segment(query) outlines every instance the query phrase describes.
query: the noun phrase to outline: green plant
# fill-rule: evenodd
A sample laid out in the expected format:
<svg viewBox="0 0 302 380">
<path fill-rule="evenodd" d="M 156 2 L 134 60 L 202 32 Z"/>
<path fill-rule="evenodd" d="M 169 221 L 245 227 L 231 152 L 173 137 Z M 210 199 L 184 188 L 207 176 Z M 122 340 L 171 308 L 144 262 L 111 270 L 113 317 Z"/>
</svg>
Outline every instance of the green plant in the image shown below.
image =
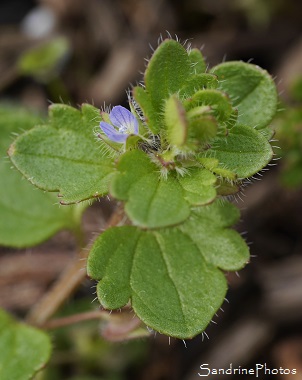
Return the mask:
<svg viewBox="0 0 302 380">
<path fill-rule="evenodd" d="M 106 309 L 118 309 L 130 304 L 135 313 L 144 324 L 164 334 L 183 339 L 190 338 L 204 331 L 225 298 L 227 287 L 224 271 L 238 271 L 249 261 L 249 251 L 244 239 L 231 227 L 239 221 L 239 211 L 226 197 L 240 192 L 244 183 L 268 164 L 273 154 L 270 142 L 273 133 L 268 126 L 276 111 L 277 101 L 276 88 L 268 73 L 256 66 L 241 62 L 222 63 L 208 71 L 202 53 L 196 49 L 187 49 L 175 40 L 167 39 L 159 45 L 149 62 L 145 73 L 143 85 L 132 88 L 129 94 L 130 111 L 120 106 L 101 111 L 88 104 L 83 104 L 80 110 L 61 104 L 50 105 L 48 120 L 18 136 L 8 151 L 11 160 L 18 170 L 34 185 L 48 192 L 57 192 L 62 205 L 79 204 L 84 201 L 108 195 L 120 205 L 116 222 L 96 239 L 89 253 L 87 271 L 90 277 L 98 281 L 97 292 L 100 303 Z"/>
</svg>

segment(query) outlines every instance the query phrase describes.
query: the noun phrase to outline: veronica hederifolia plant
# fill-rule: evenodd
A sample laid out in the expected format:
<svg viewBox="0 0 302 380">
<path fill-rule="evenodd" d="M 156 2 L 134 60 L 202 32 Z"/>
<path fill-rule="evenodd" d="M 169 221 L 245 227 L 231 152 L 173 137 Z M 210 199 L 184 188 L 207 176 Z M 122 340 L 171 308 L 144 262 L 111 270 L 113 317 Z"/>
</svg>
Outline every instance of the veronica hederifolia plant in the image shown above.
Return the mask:
<svg viewBox="0 0 302 380">
<path fill-rule="evenodd" d="M 124 205 L 123 225 L 110 228 L 97 238 L 88 257 L 87 270 L 90 277 L 98 281 L 97 292 L 100 303 L 106 309 L 121 308 L 130 302 L 135 313 L 147 326 L 168 335 L 180 338 L 190 338 L 203 331 L 223 302 L 228 287 L 223 271 L 236 271 L 245 266 L 249 259 L 248 247 L 240 235 L 231 227 L 239 221 L 239 210 L 224 197 L 241 191 L 244 183 L 268 164 L 273 155 L 270 140 L 272 136 L 269 124 L 276 111 L 277 97 L 274 82 L 267 72 L 256 66 L 242 62 L 226 62 L 209 70 L 199 49 L 186 49 L 177 41 L 168 38 L 160 44 L 147 65 L 143 84 L 132 88 L 129 97 L 130 111 L 120 106 L 113 107 L 108 113 L 85 103 L 80 111 L 66 105 L 51 105 L 48 123 L 37 127 L 18 137 L 9 149 L 10 158 L 17 168 L 35 185 L 45 190 L 58 192 L 62 204 L 76 203 L 89 199 L 109 195 Z"/>
</svg>

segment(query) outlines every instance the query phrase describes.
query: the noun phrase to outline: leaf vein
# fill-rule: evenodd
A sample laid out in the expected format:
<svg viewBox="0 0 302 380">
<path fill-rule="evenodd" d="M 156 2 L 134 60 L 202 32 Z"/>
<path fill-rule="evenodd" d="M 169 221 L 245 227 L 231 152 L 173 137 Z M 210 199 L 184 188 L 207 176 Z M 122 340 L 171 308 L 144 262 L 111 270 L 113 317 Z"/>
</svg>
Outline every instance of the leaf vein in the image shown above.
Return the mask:
<svg viewBox="0 0 302 380">
<path fill-rule="evenodd" d="M 186 326 L 188 327 L 186 320 L 185 313 L 182 306 L 181 297 L 176 285 L 171 274 L 171 269 L 170 271 L 169 266 L 164 254 L 164 248 L 160 242 L 160 241 L 158 238 L 156 233 L 154 233 L 155 241 L 156 239 L 157 243 L 161 249 L 160 250 L 161 255 L 167 271 L 168 276 L 172 284 L 175 289 L 176 293 L 177 294 L 183 319 Z"/>
</svg>

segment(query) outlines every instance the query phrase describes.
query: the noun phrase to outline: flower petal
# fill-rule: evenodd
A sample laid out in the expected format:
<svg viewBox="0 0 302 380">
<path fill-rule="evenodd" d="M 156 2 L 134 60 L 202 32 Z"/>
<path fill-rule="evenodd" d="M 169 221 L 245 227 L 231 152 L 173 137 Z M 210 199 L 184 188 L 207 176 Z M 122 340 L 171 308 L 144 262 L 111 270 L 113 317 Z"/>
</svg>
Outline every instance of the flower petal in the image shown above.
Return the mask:
<svg viewBox="0 0 302 380">
<path fill-rule="evenodd" d="M 134 115 L 128 110 L 125 108 L 121 106 L 114 106 L 110 113 L 110 120 L 112 124 L 119 128 L 121 132 L 126 132 L 129 134 L 138 134 L 138 122 Z"/>
<path fill-rule="evenodd" d="M 124 143 L 129 135 L 118 131 L 111 125 L 105 122 L 100 122 L 100 127 L 107 137 L 111 140 L 118 143 Z"/>
</svg>

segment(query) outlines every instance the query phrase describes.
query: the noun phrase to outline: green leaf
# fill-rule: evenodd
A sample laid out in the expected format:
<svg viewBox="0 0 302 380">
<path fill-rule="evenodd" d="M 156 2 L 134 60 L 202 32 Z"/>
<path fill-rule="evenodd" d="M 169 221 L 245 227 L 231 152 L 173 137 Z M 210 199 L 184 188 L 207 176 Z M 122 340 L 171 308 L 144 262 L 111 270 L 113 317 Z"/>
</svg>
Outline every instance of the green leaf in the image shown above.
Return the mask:
<svg viewBox="0 0 302 380">
<path fill-rule="evenodd" d="M 179 96 L 181 98 L 187 98 L 193 95 L 193 94 L 199 90 L 208 88 L 209 89 L 216 89 L 218 85 L 218 81 L 216 76 L 212 74 L 203 73 L 201 74 L 191 75 L 187 80 L 184 86 L 180 89 Z"/>
<path fill-rule="evenodd" d="M 170 144 L 180 147 L 184 145 L 186 141 L 187 135 L 188 122 L 187 122 L 185 110 L 182 105 L 181 101 L 175 96 L 177 95 L 172 95 L 167 101 L 165 107 L 165 122 L 167 130 L 167 139 Z"/>
<path fill-rule="evenodd" d="M 158 115 L 153 106 L 149 95 L 142 87 L 133 87 L 132 93 L 135 100 L 140 107 L 143 113 L 145 121 L 146 121 L 148 127 L 153 134 L 157 134 L 160 130 L 161 126 L 161 124 L 158 119 L 159 119 Z"/>
<path fill-rule="evenodd" d="M 132 267 L 131 279 L 132 295 L 131 301 L 134 311 L 145 324 L 162 333 L 183 339 L 190 338 L 202 332 L 207 326 L 224 299 L 226 291 L 226 281 L 223 274 L 213 266 L 208 264 L 194 245 L 189 237 L 177 230 L 152 233 L 143 233 L 135 251 L 135 260 Z"/>
<path fill-rule="evenodd" d="M 164 105 L 163 101 L 173 94 L 178 92 L 180 88 L 184 85 L 191 72 L 191 66 L 187 52 L 182 45 L 175 41 L 170 39 L 164 41 L 156 50 L 149 63 L 145 73 L 145 80 L 146 90 L 148 93 L 155 111 L 161 113 Z"/>
<path fill-rule="evenodd" d="M 268 127 L 264 128 L 258 131 L 264 136 L 265 136 L 265 137 L 269 142 L 272 139 L 275 134 L 274 128 L 273 130 L 271 127 Z"/>
<path fill-rule="evenodd" d="M 93 278 L 99 280 L 97 291 L 100 302 L 105 308 L 116 309 L 124 306 L 131 300 L 132 307 L 137 315 L 145 324 L 162 333 L 184 339 L 193 337 L 204 330 L 223 301 L 226 291 L 226 281 L 224 275 L 216 266 L 229 270 L 235 270 L 244 265 L 248 258 L 248 248 L 238 233 L 228 230 L 229 226 L 238 220 L 239 215 L 235 207 L 227 203 L 216 202 L 211 205 L 199 208 L 189 219 L 178 227 L 151 231 L 144 231 L 132 226 L 117 227 L 109 229 L 100 236 L 95 243 L 89 255 L 88 262 L 88 274 Z"/>
<path fill-rule="evenodd" d="M 124 227 L 110 228 L 100 235 L 94 244 L 89 256 L 87 268 L 88 274 L 91 278 L 98 280 L 102 280 L 102 285 L 98 290 L 101 298 L 101 302 L 104 307 L 108 309 L 115 309 L 125 305 L 129 300 L 131 292 L 130 275 L 131 277 L 132 264 L 138 241 L 142 234 L 141 230 L 133 226 L 122 226 Z M 114 276 L 114 287 L 112 282 Z"/>
<path fill-rule="evenodd" d="M 226 122 L 230 117 L 233 111 L 232 106 L 230 100 L 227 95 L 218 90 L 212 89 L 208 89 L 206 90 L 200 90 L 195 93 L 192 97 L 184 102 L 184 105 L 187 111 L 193 110 L 195 107 L 202 106 L 210 106 L 216 118 L 221 122 Z"/>
<path fill-rule="evenodd" d="M 124 154 L 121 158 L 117 167 L 118 171 L 114 176 L 110 188 L 111 195 L 118 199 L 126 201 L 125 208 L 126 213 L 134 224 L 142 227 L 155 228 L 177 224 L 183 221 L 189 216 L 190 210 L 189 205 L 183 197 L 183 191 L 176 178 L 171 175 L 166 179 L 160 178 L 158 168 L 150 159 L 146 153 L 137 150 L 133 150 Z"/>
<path fill-rule="evenodd" d="M 258 172 L 268 164 L 272 158 L 273 152 L 271 147 L 265 136 L 261 134 L 261 132 L 246 126 L 238 125 L 230 131 L 227 137 L 217 137 L 213 145 L 212 149 L 208 151 L 208 154 L 213 154 L 214 158 L 218 159 L 222 167 L 235 173 L 239 179 L 242 178 L 247 178 Z"/>
<path fill-rule="evenodd" d="M 199 146 L 207 142 L 216 136 L 218 125 L 217 120 L 213 116 L 209 115 L 202 115 L 196 118 L 192 118 L 189 122 L 189 142 L 197 146 Z"/>
<path fill-rule="evenodd" d="M 36 186 L 47 191 L 59 191 L 62 204 L 75 203 L 87 199 L 104 195 L 108 192 L 108 184 L 114 171 L 113 159 L 107 149 L 102 149 L 101 142 L 96 142 L 93 130 L 99 123 L 100 115 L 97 109 L 89 105 L 83 105 L 81 112 L 69 106 L 56 104 L 50 107 L 48 124 L 37 127 L 19 136 L 11 146 L 9 152 L 11 160 L 21 173 Z"/>
<path fill-rule="evenodd" d="M 226 291 L 226 282 L 224 276 L 211 265 L 208 265 L 189 239 L 179 231 L 145 232 L 133 227 L 126 226 L 111 229 L 102 234 L 93 247 L 88 260 L 88 273 L 93 278 L 101 279 L 96 290 L 101 303 L 105 308 L 114 309 L 124 306 L 131 299 L 132 306 L 140 319 L 149 326 L 165 334 L 181 338 L 189 338 L 204 330 L 216 311 L 220 306 Z"/>
<path fill-rule="evenodd" d="M 112 196 L 120 200 L 127 200 L 129 197 L 129 192 L 134 184 L 142 177 L 149 173 L 156 172 L 157 168 L 155 164 L 151 161 L 147 154 L 139 150 L 132 150 L 122 155 L 117 165 L 117 171 L 114 175 L 111 182 L 110 187 L 110 192 Z"/>
<path fill-rule="evenodd" d="M 0 108 L 0 178 L 2 178 L 2 186 L 0 186 L 0 244 L 5 246 L 22 247 L 33 246 L 45 240 L 59 230 L 66 228 L 73 229 L 78 226 L 81 213 L 85 208 L 73 207 L 60 207 L 56 205 L 57 200 L 53 194 L 45 193 L 33 187 L 28 181 L 22 180 L 20 173 L 12 169 L 8 159 L 4 157 L 9 146 L 12 140 L 12 134 L 29 129 L 41 122 L 41 118 L 32 113 L 21 108 L 9 106 L 3 104 Z"/>
<path fill-rule="evenodd" d="M 205 72 L 207 66 L 203 56 L 200 50 L 196 48 L 194 48 L 190 50 L 188 56 L 189 56 L 189 60 L 194 74 L 201 74 Z"/>
<path fill-rule="evenodd" d="M 18 323 L 2 310 L 0 310 L 0 376 L 1 380 L 27 380 L 32 379 L 35 374 L 41 369 L 43 368 L 49 359 L 51 352 L 51 346 L 50 337 L 43 332 L 39 330 L 21 323 Z"/>
<path fill-rule="evenodd" d="M 240 190 L 240 184 L 228 181 L 227 179 L 223 178 L 218 178 L 217 181 L 217 189 L 216 187 L 217 195 L 225 196 L 232 195 L 233 195 L 239 192 Z"/>
<path fill-rule="evenodd" d="M 187 175 L 178 179 L 180 183 L 184 190 L 184 197 L 191 205 L 196 206 L 204 205 L 211 202 L 215 199 L 216 195 L 215 187 L 214 186 L 216 182 L 216 176 L 209 171 L 205 169 L 197 168 L 191 168 Z"/>
<path fill-rule="evenodd" d="M 175 225 L 182 222 L 187 219 L 190 213 L 190 207 L 184 198 L 182 189 L 178 182 L 174 177 L 170 176 L 166 179 L 159 179 L 158 174 L 154 173 L 151 173 L 146 175 L 136 182 L 131 188 L 129 192 L 129 197 L 125 207 L 125 211 L 135 225 L 146 228 L 156 228 Z"/>
<path fill-rule="evenodd" d="M 26 75 L 30 75 L 35 77 L 40 80 L 44 80 L 51 76 L 53 76 L 68 54 L 70 49 L 70 47 L 67 39 L 63 37 L 58 37 L 44 43 L 29 50 L 25 51 L 20 57 L 18 61 L 17 66 L 21 74 Z"/>
<path fill-rule="evenodd" d="M 260 129 L 265 127 L 269 124 L 276 112 L 277 106 L 277 94 L 274 82 L 269 74 L 264 70 L 254 65 L 242 62 L 226 62 L 214 67 L 211 72 L 218 76 L 219 84 L 219 88 L 228 94 L 233 102 L 233 106 L 238 108 L 239 113 L 238 118 L 238 124 L 243 124 Z"/>
<path fill-rule="evenodd" d="M 240 214 L 238 209 L 230 203 L 219 200 L 207 206 L 198 208 L 193 211 L 191 216 L 185 223 L 180 226 L 181 231 L 188 235 L 196 245 L 207 262 L 211 263 L 223 270 L 229 271 L 233 271 L 241 269 L 245 266 L 249 258 L 249 251 L 245 242 L 237 232 L 229 228 L 238 221 Z"/>
<path fill-rule="evenodd" d="M 233 172 L 224 168 L 218 166 L 219 164 L 219 160 L 215 158 L 205 157 L 199 157 L 198 160 L 205 168 L 218 175 L 229 180 L 236 180 L 237 178 L 236 174 Z"/>
</svg>

